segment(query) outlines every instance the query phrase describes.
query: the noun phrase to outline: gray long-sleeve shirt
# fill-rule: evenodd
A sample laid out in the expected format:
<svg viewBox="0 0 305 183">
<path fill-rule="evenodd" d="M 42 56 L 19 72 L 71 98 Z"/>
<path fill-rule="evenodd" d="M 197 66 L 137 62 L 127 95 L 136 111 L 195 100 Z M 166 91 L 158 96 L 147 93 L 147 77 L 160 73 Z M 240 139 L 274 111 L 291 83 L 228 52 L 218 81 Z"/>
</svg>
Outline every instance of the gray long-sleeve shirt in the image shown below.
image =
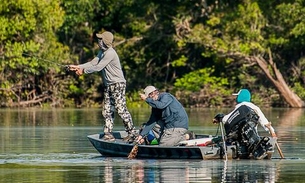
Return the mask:
<svg viewBox="0 0 305 183">
<path fill-rule="evenodd" d="M 122 69 L 119 57 L 116 52 L 111 46 L 109 49 L 108 49 L 104 52 L 100 50 L 97 56 L 92 60 L 91 61 L 84 64 L 79 65 L 80 68 L 84 69 L 84 73 L 89 73 L 101 71 L 104 85 L 107 86 L 111 84 L 122 82 L 126 82 Z"/>
<path fill-rule="evenodd" d="M 160 93 L 158 97 L 158 100 L 154 100 L 151 98 L 147 98 L 146 101 L 152 108 L 152 112 L 150 117 L 140 135 L 144 136 L 144 135 L 148 134 L 151 129 L 153 128 L 156 123 L 156 122 L 161 120 L 164 124 L 164 130 L 172 128 L 183 128 L 188 129 L 188 116 L 184 108 L 181 104 L 174 96 L 169 93 L 163 92 L 165 93 Z"/>
</svg>

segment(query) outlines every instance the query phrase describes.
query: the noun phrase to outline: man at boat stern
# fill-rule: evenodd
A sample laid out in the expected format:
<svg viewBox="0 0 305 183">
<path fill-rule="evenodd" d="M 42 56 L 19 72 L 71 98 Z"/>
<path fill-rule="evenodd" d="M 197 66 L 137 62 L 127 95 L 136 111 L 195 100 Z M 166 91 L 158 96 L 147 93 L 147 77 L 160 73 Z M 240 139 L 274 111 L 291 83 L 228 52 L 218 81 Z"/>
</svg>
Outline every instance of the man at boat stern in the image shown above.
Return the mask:
<svg viewBox="0 0 305 183">
<path fill-rule="evenodd" d="M 188 116 L 184 108 L 180 102 L 171 94 L 167 92 L 160 93 L 156 87 L 152 86 L 148 86 L 144 89 L 144 93 L 140 94 L 141 99 L 151 106 L 151 114 L 149 119 L 145 126 L 136 139 L 136 141 L 140 143 L 143 141 L 143 137 L 147 136 L 156 124 L 158 124 L 161 126 L 160 131 L 160 137 L 158 140 L 160 146 L 172 146 L 177 145 L 181 141 L 186 140 L 186 135 L 188 131 L 188 122 L 189 124 Z"/>
<path fill-rule="evenodd" d="M 251 94 L 248 89 L 242 89 L 237 93 L 231 94 L 236 96 L 236 103 L 237 103 L 233 111 L 226 115 L 221 114 L 217 114 L 213 120 L 213 123 L 217 123 L 221 122 L 226 123 L 229 119 L 230 116 L 239 108 L 243 105 L 244 105 L 253 109 L 258 116 L 258 122 L 264 129 L 270 133 L 272 137 L 276 137 L 275 131 L 271 124 L 265 116 L 261 110 L 258 106 L 251 102 Z M 257 124 L 255 127 L 256 133 L 257 131 Z"/>
<path fill-rule="evenodd" d="M 273 148 L 269 137 L 259 137 L 257 127 L 259 123 L 267 132 L 268 130 L 270 134 L 274 139 L 276 136 L 274 129 L 263 113 L 260 108 L 251 102 L 251 94 L 248 89 L 242 89 L 236 94 L 232 94 L 237 96 L 236 101 L 237 104 L 234 109 L 230 113 L 226 115 L 222 114 L 218 114 L 213 118 L 213 123 L 224 123 L 224 126 L 226 134 L 226 143 L 231 144 L 235 144 L 239 149 L 237 154 L 235 158 L 249 158 L 262 159 L 267 156 L 269 152 L 273 151 Z M 214 142 L 214 138 L 212 141 Z"/>
</svg>

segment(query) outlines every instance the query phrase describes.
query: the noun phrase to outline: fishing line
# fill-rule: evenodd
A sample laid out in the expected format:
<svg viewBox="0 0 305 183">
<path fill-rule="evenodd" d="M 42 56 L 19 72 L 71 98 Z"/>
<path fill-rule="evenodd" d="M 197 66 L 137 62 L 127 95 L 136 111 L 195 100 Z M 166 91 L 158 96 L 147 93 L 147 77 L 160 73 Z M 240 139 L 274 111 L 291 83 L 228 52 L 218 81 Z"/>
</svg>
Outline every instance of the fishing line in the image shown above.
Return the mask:
<svg viewBox="0 0 305 183">
<path fill-rule="evenodd" d="M 223 145 L 225 156 L 225 161 L 227 161 L 228 160 L 226 148 L 226 143 L 224 135 L 223 125 L 221 124 L 220 125 L 221 133 L 222 135 Z M 223 122 L 219 122 L 221 123 Z"/>
<path fill-rule="evenodd" d="M 46 61 L 46 62 L 54 64 L 59 66 L 64 67 L 67 69 L 70 67 L 68 65 L 64 65 L 51 60 L 46 59 L 42 58 L 39 57 L 31 54 L 23 53 L 21 54 L 24 56 L 26 56 L 36 58 L 38 60 Z"/>
</svg>

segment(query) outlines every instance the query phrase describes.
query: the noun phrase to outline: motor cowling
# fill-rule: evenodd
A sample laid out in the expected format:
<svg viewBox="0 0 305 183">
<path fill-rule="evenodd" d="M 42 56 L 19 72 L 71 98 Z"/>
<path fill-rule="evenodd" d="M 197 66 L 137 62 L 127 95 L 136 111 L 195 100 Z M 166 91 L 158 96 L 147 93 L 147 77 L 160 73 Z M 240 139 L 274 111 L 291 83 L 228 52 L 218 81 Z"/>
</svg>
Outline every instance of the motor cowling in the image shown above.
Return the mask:
<svg viewBox="0 0 305 183">
<path fill-rule="evenodd" d="M 252 108 L 245 105 L 242 105 L 237 109 L 233 112 L 224 125 L 226 133 L 226 142 L 232 144 L 236 146 L 237 154 L 236 158 L 249 158 L 249 156 L 253 156 L 256 160 L 257 159 L 263 158 L 267 148 L 269 139 L 265 139 L 269 137 L 261 138 L 258 134 L 256 128 L 258 121 L 259 117 Z"/>
<path fill-rule="evenodd" d="M 233 112 L 229 117 L 224 125 L 224 126 L 226 133 L 226 134 L 230 134 L 230 133 L 240 129 L 242 127 L 247 123 L 249 122 L 250 123 L 251 121 L 251 126 L 256 126 L 258 122 L 259 117 L 255 112 L 254 110 L 249 107 L 245 105 L 242 105 Z"/>
</svg>

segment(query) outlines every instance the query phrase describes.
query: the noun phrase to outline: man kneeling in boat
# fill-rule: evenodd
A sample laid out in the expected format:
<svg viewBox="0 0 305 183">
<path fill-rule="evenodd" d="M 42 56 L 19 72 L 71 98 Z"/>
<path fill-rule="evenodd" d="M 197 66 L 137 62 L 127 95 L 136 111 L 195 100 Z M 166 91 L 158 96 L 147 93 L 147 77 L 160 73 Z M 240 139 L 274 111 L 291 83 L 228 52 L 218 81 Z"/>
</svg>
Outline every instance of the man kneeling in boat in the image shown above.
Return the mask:
<svg viewBox="0 0 305 183">
<path fill-rule="evenodd" d="M 269 142 L 269 137 L 259 137 L 257 130 L 258 123 L 267 131 L 269 131 L 272 137 L 276 137 L 274 130 L 270 123 L 260 109 L 260 108 L 251 102 L 251 96 L 250 92 L 246 89 L 241 89 L 238 93 L 232 95 L 237 95 L 236 100 L 237 104 L 234 110 L 226 115 L 222 114 L 218 114 L 213 118 L 213 123 L 223 122 L 226 134 L 226 143 L 229 144 L 236 145 L 237 153 L 235 158 L 249 158 L 253 157 L 256 159 L 262 159 L 267 155 L 266 151 L 272 151 L 272 146 Z"/>
<path fill-rule="evenodd" d="M 157 136 L 158 144 L 161 146 L 173 146 L 177 145 L 181 141 L 186 140 L 186 135 L 188 132 L 188 116 L 183 106 L 174 96 L 169 93 L 165 92 L 160 93 L 154 86 L 147 86 L 144 90 L 144 94 L 140 94 L 141 99 L 145 101 L 149 105 L 150 105 L 152 109 L 150 117 L 148 121 L 145 125 L 136 139 L 136 142 L 143 143 L 144 141 L 144 137 L 147 137 L 151 131 L 156 132 L 154 136 Z M 154 130 L 157 126 L 158 130 Z"/>
</svg>

